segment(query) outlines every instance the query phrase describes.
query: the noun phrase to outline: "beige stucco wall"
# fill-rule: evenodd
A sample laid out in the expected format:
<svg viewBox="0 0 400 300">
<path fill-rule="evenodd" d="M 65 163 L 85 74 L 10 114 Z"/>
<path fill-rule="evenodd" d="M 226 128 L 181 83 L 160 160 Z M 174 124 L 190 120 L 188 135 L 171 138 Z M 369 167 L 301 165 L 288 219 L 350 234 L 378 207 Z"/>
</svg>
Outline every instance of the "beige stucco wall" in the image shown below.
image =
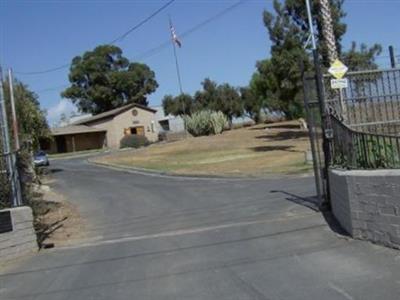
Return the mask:
<svg viewBox="0 0 400 300">
<path fill-rule="evenodd" d="M 148 140 L 152 142 L 157 141 L 158 137 L 158 133 L 155 124 L 155 113 L 135 107 L 115 116 L 113 120 L 114 126 L 114 139 L 118 143 L 114 146 L 119 148 L 119 141 L 123 138 L 124 134 L 124 129 L 126 128 L 142 126 L 144 127 L 144 133 Z M 138 114 L 135 116 L 133 116 L 132 111 L 137 110 Z M 153 121 L 153 126 L 151 125 Z"/>
<path fill-rule="evenodd" d="M 120 142 L 124 135 L 124 129 L 127 128 L 143 126 L 145 135 L 149 141 L 154 142 L 158 140 L 158 131 L 155 125 L 155 113 L 135 107 L 130 109 L 117 115 L 111 118 L 92 122 L 85 124 L 92 127 L 101 128 L 107 130 L 107 147 L 112 148 L 119 148 Z M 135 109 L 139 113 L 135 116 L 133 116 L 132 111 Z M 152 120 L 154 124 L 152 127 Z"/>
</svg>

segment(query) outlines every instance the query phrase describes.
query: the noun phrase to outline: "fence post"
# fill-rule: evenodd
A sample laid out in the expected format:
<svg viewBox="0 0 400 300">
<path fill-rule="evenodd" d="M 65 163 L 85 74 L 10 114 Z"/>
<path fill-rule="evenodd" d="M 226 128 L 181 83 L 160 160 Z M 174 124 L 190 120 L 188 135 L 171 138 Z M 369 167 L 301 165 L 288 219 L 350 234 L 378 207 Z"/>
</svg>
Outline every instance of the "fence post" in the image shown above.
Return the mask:
<svg viewBox="0 0 400 300">
<path fill-rule="evenodd" d="M 10 144 L 8 124 L 4 97 L 3 86 L 3 79 L 2 70 L 0 66 L 0 121 L 2 137 L 2 144 L 3 152 L 6 157 L 6 162 L 9 179 L 11 187 L 12 195 L 12 207 L 18 206 L 17 190 L 16 190 L 14 170 L 15 166 L 13 163 L 12 154 L 10 150 Z"/>
<path fill-rule="evenodd" d="M 300 65 L 302 77 L 303 88 L 304 98 L 304 102 L 306 113 L 306 117 L 308 126 L 308 130 L 313 161 L 314 176 L 316 187 L 317 195 L 319 203 L 323 203 L 323 192 L 322 188 L 323 184 L 321 181 L 321 179 L 317 154 L 316 139 L 317 141 L 315 130 L 315 122 L 314 118 L 312 118 L 310 109 L 309 104 L 307 85 L 305 74 L 304 65 L 303 61 L 300 61 Z"/>
<path fill-rule="evenodd" d="M 307 15 L 308 19 L 310 34 L 312 42 L 312 51 L 313 59 L 315 67 L 316 85 L 322 124 L 323 143 L 324 161 L 324 166 L 321 171 L 324 196 L 324 199 L 320 206 L 321 209 L 329 209 L 330 205 L 329 200 L 329 192 L 328 169 L 330 159 L 329 156 L 329 143 L 326 137 L 326 108 L 324 92 L 323 87 L 323 83 L 322 79 L 323 77 L 320 64 L 314 33 L 312 16 L 310 2 L 309 0 L 306 0 Z M 324 25 L 329 25 L 329 21 L 330 15 L 329 6 L 325 6 L 328 10 L 329 15 L 323 15 L 323 19 Z M 334 54 L 335 51 L 330 51 L 330 54 Z M 324 30 L 328 28 L 325 26 Z M 323 3 L 324 5 L 328 3 Z"/>
<path fill-rule="evenodd" d="M 323 83 L 322 79 L 323 77 L 317 50 L 313 48 L 313 56 L 315 68 L 315 76 L 319 106 L 321 117 L 321 126 L 323 138 L 324 165 L 322 172 L 324 180 L 324 201 L 321 205 L 321 210 L 330 209 L 330 199 L 329 184 L 328 171 L 330 160 L 330 147 L 329 142 L 326 135 L 327 127 L 327 113 L 325 99 Z"/>
<path fill-rule="evenodd" d="M 8 71 L 9 89 L 10 99 L 10 103 L 12 115 L 12 125 L 14 137 L 14 150 L 11 155 L 11 159 L 13 174 L 12 180 L 14 181 L 15 189 L 15 195 L 17 206 L 23 205 L 22 200 L 21 186 L 17 162 L 17 154 L 20 149 L 18 126 L 15 105 L 13 79 L 12 71 L 10 68 Z"/>
<path fill-rule="evenodd" d="M 16 114 L 15 103 L 14 92 L 13 77 L 12 70 L 8 69 L 9 90 L 10 96 L 10 101 L 12 116 L 12 124 L 14 139 L 14 145 L 15 151 L 18 151 L 20 147 L 19 138 L 18 128 L 18 124 Z"/>
<path fill-rule="evenodd" d="M 391 68 L 396 68 L 396 60 L 394 51 L 394 47 L 391 45 L 389 47 L 389 53 L 391 65 Z"/>
</svg>

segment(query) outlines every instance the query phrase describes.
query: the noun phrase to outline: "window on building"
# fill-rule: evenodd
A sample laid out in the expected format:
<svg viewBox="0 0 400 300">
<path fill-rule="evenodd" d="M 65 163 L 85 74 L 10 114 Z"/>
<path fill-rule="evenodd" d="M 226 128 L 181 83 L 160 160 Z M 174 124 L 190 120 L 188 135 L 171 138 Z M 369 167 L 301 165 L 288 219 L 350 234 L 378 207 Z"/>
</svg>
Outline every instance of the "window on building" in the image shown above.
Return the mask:
<svg viewBox="0 0 400 300">
<path fill-rule="evenodd" d="M 140 126 L 136 127 L 131 127 L 130 130 L 130 134 L 135 135 L 145 135 L 144 128 L 143 126 Z"/>
<path fill-rule="evenodd" d="M 160 127 L 161 127 L 163 131 L 169 131 L 170 129 L 169 120 L 161 120 L 163 121 L 159 121 Z"/>
</svg>

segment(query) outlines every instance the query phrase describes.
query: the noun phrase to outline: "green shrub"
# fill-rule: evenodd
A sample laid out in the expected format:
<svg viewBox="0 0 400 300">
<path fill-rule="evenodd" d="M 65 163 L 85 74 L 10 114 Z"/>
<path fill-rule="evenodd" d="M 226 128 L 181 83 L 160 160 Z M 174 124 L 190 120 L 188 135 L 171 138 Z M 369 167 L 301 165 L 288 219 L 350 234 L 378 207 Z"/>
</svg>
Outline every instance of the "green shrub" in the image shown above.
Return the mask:
<svg viewBox="0 0 400 300">
<path fill-rule="evenodd" d="M 149 141 L 148 140 L 145 136 L 139 135 L 126 135 L 121 139 L 120 144 L 120 148 L 138 148 L 140 147 L 149 145 Z"/>
<path fill-rule="evenodd" d="M 186 126 L 187 131 L 194 136 L 210 135 L 215 134 L 220 134 L 225 128 L 228 124 L 227 117 L 221 112 L 216 112 L 209 110 L 203 110 L 195 113 L 190 116 L 185 116 L 184 119 Z"/>
<path fill-rule="evenodd" d="M 227 117 L 221 112 L 219 111 L 217 112 L 213 112 L 211 115 L 211 122 L 213 129 L 213 134 L 219 134 L 223 132 L 226 127 L 228 127 L 228 121 Z"/>
<path fill-rule="evenodd" d="M 190 116 L 185 116 L 184 119 L 187 131 L 194 136 L 208 135 L 211 134 L 210 117 L 211 112 L 209 111 L 203 110 L 205 111 L 201 111 L 194 113 Z"/>
</svg>

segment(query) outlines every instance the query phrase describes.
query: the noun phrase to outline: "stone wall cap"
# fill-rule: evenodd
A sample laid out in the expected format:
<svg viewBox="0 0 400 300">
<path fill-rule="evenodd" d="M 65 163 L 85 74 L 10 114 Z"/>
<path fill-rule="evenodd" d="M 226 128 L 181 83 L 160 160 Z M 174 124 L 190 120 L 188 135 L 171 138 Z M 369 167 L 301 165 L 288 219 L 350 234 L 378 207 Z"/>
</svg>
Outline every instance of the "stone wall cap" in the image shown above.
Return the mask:
<svg viewBox="0 0 400 300">
<path fill-rule="evenodd" d="M 389 169 L 369 170 L 350 170 L 338 169 L 330 168 L 330 171 L 334 174 L 340 176 L 400 176 L 400 169 Z"/>
<path fill-rule="evenodd" d="M 28 211 L 32 212 L 32 211 L 31 207 L 27 206 L 18 206 L 20 207 L 16 207 L 8 208 L 0 210 L 0 212 L 9 211 L 12 213 L 12 212 L 16 212 L 28 210 Z"/>
</svg>

